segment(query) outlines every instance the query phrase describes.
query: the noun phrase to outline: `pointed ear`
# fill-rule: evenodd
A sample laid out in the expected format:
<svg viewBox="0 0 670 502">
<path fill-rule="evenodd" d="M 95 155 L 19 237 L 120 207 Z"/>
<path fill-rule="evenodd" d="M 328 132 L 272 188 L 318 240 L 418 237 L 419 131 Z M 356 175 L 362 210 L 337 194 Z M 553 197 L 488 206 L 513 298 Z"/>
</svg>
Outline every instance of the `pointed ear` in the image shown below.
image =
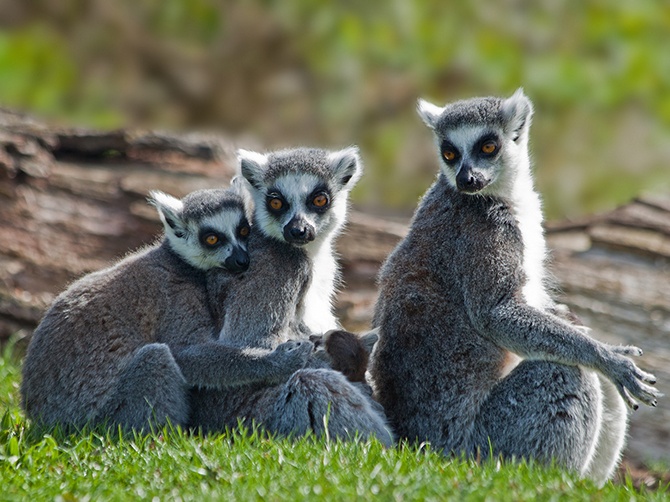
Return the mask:
<svg viewBox="0 0 670 502">
<path fill-rule="evenodd" d="M 157 208 L 160 217 L 167 233 L 170 228 L 177 237 L 182 237 L 185 232 L 183 221 L 181 217 L 183 207 L 183 203 L 178 199 L 172 196 L 159 191 L 151 191 L 148 200 L 149 203 Z"/>
<path fill-rule="evenodd" d="M 516 142 L 521 138 L 527 137 L 533 111 L 533 106 L 530 100 L 524 93 L 522 88 L 518 88 L 512 96 L 504 101 L 501 109 L 503 120 L 503 126 L 507 134 L 511 135 L 512 139 Z"/>
<path fill-rule="evenodd" d="M 361 335 L 360 340 L 367 352 L 370 354 L 379 338 L 378 331 L 380 329 L 376 328 L 363 335 Z"/>
<path fill-rule="evenodd" d="M 254 187 L 260 190 L 262 183 L 263 175 L 267 167 L 268 159 L 266 155 L 248 150 L 239 149 L 237 152 L 237 156 L 240 163 L 241 175 Z"/>
<path fill-rule="evenodd" d="M 444 110 L 444 107 L 439 107 L 423 99 L 419 99 L 417 103 L 417 111 L 419 115 L 423 121 L 429 128 L 434 129 L 440 117 Z"/>
<path fill-rule="evenodd" d="M 328 156 L 328 161 L 335 178 L 339 183 L 342 188 L 346 186 L 350 188 L 354 186 L 362 174 L 362 163 L 360 159 L 358 147 L 353 146 L 342 150 L 330 153 Z"/>
<path fill-rule="evenodd" d="M 236 175 L 231 179 L 230 184 L 231 190 L 236 194 L 242 196 L 247 192 L 247 183 L 244 177 L 240 175 Z"/>
<path fill-rule="evenodd" d="M 250 185 L 242 175 L 236 175 L 231 180 L 231 190 L 242 198 L 244 205 L 246 218 L 250 221 L 252 220 L 254 206 L 252 197 L 249 191 Z"/>
</svg>

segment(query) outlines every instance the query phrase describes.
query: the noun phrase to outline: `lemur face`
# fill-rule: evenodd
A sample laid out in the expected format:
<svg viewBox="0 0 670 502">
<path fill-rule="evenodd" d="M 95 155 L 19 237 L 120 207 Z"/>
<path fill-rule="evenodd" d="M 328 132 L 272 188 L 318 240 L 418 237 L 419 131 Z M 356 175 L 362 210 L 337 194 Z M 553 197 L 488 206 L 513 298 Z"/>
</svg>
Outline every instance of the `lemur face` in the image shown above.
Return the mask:
<svg viewBox="0 0 670 502">
<path fill-rule="evenodd" d="M 441 170 L 448 182 L 460 192 L 468 194 L 497 195 L 508 195 L 519 166 L 524 159 L 527 161 L 527 138 L 533 106 L 520 89 L 509 99 L 491 98 L 476 98 L 449 104 L 441 108 L 422 100 L 418 103 L 418 111 L 423 120 L 434 132 L 440 157 Z"/>
<path fill-rule="evenodd" d="M 255 204 L 255 224 L 268 236 L 296 246 L 308 246 L 333 234 L 344 222 L 348 194 L 360 175 L 361 169 L 357 149 L 350 148 L 336 152 L 313 149 L 298 149 L 275 152 L 267 155 L 242 150 L 238 151 L 242 174 L 249 183 L 250 191 Z"/>
<path fill-rule="evenodd" d="M 460 192 L 472 194 L 479 192 L 495 181 L 502 168 L 501 155 L 505 145 L 496 131 L 481 127 L 464 127 L 448 131 L 440 141 L 440 150 L 445 173 Z"/>
<path fill-rule="evenodd" d="M 271 185 L 267 187 L 265 200 L 266 230 L 271 230 L 275 237 L 279 237 L 279 232 L 286 242 L 296 245 L 304 245 L 312 241 L 329 227 L 333 218 L 331 211 L 333 199 L 333 193 L 329 186 L 317 177 L 306 173 L 304 174 L 288 174 L 278 177 Z"/>
<path fill-rule="evenodd" d="M 237 188 L 226 190 L 221 189 L 201 190 L 189 194 L 181 200 L 175 198 L 161 192 L 151 192 L 150 203 L 156 206 L 164 225 L 166 236 L 173 250 L 188 263 L 197 268 L 203 270 L 222 268 L 234 273 L 239 273 L 248 269 L 249 257 L 247 250 L 247 242 L 250 230 L 245 211 L 244 201 Z"/>
</svg>

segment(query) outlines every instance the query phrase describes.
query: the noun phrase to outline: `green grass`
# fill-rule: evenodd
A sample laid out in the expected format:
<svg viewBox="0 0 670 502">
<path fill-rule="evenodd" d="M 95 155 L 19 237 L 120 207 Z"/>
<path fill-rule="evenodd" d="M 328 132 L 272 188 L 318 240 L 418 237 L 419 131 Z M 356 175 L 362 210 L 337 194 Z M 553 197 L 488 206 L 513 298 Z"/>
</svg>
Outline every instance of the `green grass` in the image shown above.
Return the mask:
<svg viewBox="0 0 670 502">
<path fill-rule="evenodd" d="M 127 436 L 101 431 L 88 431 L 73 435 L 57 433 L 43 434 L 26 422 L 19 408 L 18 384 L 20 375 L 20 363 L 8 347 L 0 361 L 0 500 L 152 500 L 365 500 L 538 500 L 667 500 L 668 490 L 637 491 L 629 480 L 623 485 L 608 484 L 602 489 L 565 472 L 524 464 L 490 462 L 483 465 L 444 457 L 425 448 L 405 447 L 385 449 L 376 441 L 357 444 L 305 438 L 295 441 L 273 439 L 257 431 L 241 429 L 228 434 L 205 436 L 169 427 L 146 436 Z"/>
</svg>

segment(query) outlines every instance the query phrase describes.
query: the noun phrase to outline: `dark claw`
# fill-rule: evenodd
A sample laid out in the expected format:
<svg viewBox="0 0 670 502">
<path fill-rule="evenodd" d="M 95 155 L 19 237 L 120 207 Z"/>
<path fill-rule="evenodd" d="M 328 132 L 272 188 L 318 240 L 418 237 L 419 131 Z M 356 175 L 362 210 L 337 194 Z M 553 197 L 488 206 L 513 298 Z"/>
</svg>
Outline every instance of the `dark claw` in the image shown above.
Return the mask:
<svg viewBox="0 0 670 502">
<path fill-rule="evenodd" d="M 633 404 L 633 410 L 636 411 L 638 410 L 639 406 L 638 404 Z"/>
</svg>

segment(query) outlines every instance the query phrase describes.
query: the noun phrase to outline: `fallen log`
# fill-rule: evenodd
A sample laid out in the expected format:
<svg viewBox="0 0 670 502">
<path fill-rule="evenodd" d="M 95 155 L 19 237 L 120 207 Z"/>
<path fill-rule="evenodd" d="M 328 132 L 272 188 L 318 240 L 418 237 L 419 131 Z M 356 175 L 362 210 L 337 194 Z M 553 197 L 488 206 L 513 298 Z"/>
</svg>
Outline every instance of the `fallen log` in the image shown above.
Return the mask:
<svg viewBox="0 0 670 502">
<path fill-rule="evenodd" d="M 182 135 L 125 130 L 106 132 L 48 127 L 29 118 L 6 111 L 0 113 L 0 341 L 17 334 L 27 340 L 49 303 L 67 284 L 86 273 L 107 266 L 134 249 L 154 242 L 161 230 L 155 211 L 146 204 L 147 191 L 156 188 L 180 197 L 195 189 L 227 184 L 236 171 L 232 144 L 216 136 Z M 646 352 L 638 364 L 657 375 L 659 389 L 667 395 L 670 383 L 670 198 L 645 197 L 608 213 L 574 221 L 549 223 L 547 233 L 559 298 L 573 309 L 602 341 L 639 345 Z M 407 221 L 398 222 L 353 211 L 348 226 L 338 243 L 345 283 L 337 299 L 336 309 L 345 326 L 360 331 L 368 328 L 376 299 L 375 279 L 380 265 L 407 230 Z M 670 459 L 670 399 L 662 398 L 657 409 L 643 407 L 632 415 L 627 457 L 633 460 Z"/>
</svg>

